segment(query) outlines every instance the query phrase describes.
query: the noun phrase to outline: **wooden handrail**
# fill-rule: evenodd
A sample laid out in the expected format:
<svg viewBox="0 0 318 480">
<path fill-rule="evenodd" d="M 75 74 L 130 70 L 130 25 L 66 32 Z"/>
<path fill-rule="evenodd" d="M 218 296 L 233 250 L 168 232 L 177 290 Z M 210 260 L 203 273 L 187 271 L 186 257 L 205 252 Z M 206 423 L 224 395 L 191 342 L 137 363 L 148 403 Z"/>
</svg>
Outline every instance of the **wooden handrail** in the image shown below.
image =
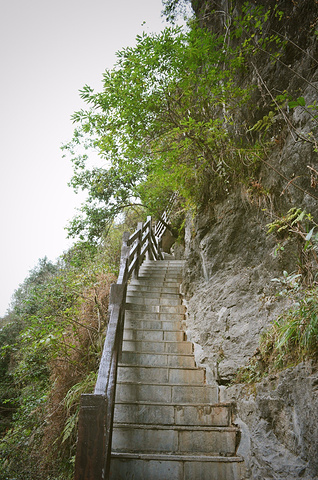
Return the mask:
<svg viewBox="0 0 318 480">
<path fill-rule="evenodd" d="M 81 396 L 74 480 L 108 480 L 109 476 L 113 419 L 118 359 L 121 352 L 122 346 L 127 285 L 129 280 L 132 276 L 138 277 L 139 269 L 147 254 L 149 259 L 156 260 L 164 259 L 160 247 L 160 238 L 152 230 L 151 217 L 147 217 L 145 224 L 139 223 L 137 229 L 131 236 L 126 232 L 123 236 L 123 243 L 121 253 L 120 269 L 117 284 L 111 284 L 109 306 L 110 317 L 95 389 L 93 394 L 85 394 Z"/>
<path fill-rule="evenodd" d="M 178 192 L 175 192 L 170 198 L 167 206 L 161 217 L 157 223 L 156 223 L 154 231 L 154 235 L 158 238 L 162 237 L 166 229 L 169 222 L 169 218 L 172 211 L 174 207 L 174 205 L 178 197 Z"/>
</svg>

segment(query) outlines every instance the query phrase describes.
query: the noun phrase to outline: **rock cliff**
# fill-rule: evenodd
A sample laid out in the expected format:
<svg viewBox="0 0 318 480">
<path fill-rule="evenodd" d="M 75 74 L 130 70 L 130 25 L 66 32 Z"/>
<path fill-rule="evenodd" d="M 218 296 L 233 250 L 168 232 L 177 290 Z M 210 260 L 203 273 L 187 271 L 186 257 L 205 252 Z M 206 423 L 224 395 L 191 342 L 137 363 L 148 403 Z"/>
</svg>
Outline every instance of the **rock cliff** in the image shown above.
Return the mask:
<svg viewBox="0 0 318 480">
<path fill-rule="evenodd" d="M 300 106 L 290 110 L 286 109 L 276 115 L 269 152 L 258 173 L 258 180 L 250 185 L 236 185 L 226 197 L 210 203 L 193 218 L 189 215 L 186 223 L 185 244 L 186 272 L 183 287 L 188 308 L 187 323 L 188 338 L 194 342 L 197 362 L 207 368 L 207 381 L 219 384 L 224 398 L 235 401 L 237 406 L 237 423 L 241 426 L 242 436 L 240 450 L 246 461 L 248 478 L 290 480 L 296 478 L 317 479 L 318 475 L 317 451 L 318 443 L 318 372 L 314 363 L 304 363 L 271 376 L 255 385 L 252 392 L 242 385 L 228 386 L 240 366 L 245 365 L 258 347 L 260 336 L 289 305 L 286 297 L 277 298 L 272 279 L 281 275 L 284 269 L 289 273 L 299 270 L 299 252 L 296 241 L 288 241 L 280 255 L 276 255 L 275 248 L 277 241 L 266 233 L 266 226 L 275 216 L 287 212 L 290 207 L 302 208 L 317 217 L 318 189 L 314 171 L 318 171 L 318 156 L 312 143 L 303 139 L 318 139 L 317 123 L 306 110 Z M 271 97 L 285 91 L 304 98 L 307 104 L 313 104 L 318 99 L 318 43 L 317 38 L 318 2 L 314 0 L 297 1 L 264 1 L 265 7 L 277 5 L 284 15 L 280 23 L 274 17 L 267 29 L 277 32 L 288 41 L 279 62 L 274 63 L 261 52 L 241 83 L 257 85 L 249 106 L 238 115 L 251 126 L 268 113 Z M 223 0 L 193 0 L 193 7 L 200 21 L 214 32 L 221 31 L 230 13 L 237 16 L 244 2 Z"/>
</svg>

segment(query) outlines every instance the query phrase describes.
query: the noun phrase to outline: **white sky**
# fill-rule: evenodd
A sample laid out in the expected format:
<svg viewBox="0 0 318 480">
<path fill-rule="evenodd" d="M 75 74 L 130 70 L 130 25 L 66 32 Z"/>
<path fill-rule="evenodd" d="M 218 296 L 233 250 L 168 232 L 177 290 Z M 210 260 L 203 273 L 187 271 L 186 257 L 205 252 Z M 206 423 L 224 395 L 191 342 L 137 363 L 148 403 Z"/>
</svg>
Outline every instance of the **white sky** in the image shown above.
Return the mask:
<svg viewBox="0 0 318 480">
<path fill-rule="evenodd" d="M 70 117 L 73 112 L 82 107 L 78 92 L 86 83 L 99 90 L 101 86 L 102 73 L 107 68 L 111 68 L 115 60 L 115 52 L 125 46 L 134 44 L 134 38 L 144 30 L 148 32 L 158 31 L 165 26 L 160 15 L 162 8 L 161 0 L 0 0 L 0 45 L 1 58 L 0 93 L 0 266 L 1 270 L 0 295 L 0 316 L 4 314 L 14 291 L 36 264 L 38 259 L 45 256 L 54 261 L 73 242 L 66 239 L 65 226 L 75 213 L 75 208 L 80 206 L 81 200 L 67 185 L 72 173 L 70 162 L 62 158 L 61 145 L 71 139 L 73 128 Z"/>
</svg>

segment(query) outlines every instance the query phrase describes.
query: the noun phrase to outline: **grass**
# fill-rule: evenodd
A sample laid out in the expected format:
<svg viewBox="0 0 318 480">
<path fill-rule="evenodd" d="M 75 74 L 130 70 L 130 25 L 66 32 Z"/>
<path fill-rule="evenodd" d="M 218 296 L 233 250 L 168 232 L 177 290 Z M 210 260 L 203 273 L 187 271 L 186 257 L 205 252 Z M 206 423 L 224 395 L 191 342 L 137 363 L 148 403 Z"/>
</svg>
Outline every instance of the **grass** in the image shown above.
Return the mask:
<svg viewBox="0 0 318 480">
<path fill-rule="evenodd" d="M 265 376 L 283 369 L 294 366 L 303 361 L 311 359 L 317 363 L 318 357 L 318 285 L 315 285 L 297 294 L 297 298 L 292 308 L 280 315 L 269 330 L 262 335 L 259 347 L 246 365 L 240 368 L 235 379 L 235 383 L 253 383 L 259 381 Z"/>
</svg>

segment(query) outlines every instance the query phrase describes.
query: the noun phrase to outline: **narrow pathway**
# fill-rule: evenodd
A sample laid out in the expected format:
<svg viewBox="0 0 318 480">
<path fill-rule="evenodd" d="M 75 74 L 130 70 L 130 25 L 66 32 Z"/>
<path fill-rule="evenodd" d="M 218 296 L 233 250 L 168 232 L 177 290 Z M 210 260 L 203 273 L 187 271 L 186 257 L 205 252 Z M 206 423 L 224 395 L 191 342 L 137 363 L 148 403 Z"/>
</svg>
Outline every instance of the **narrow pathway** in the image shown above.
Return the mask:
<svg viewBox="0 0 318 480">
<path fill-rule="evenodd" d="M 243 480 L 243 462 L 236 454 L 240 433 L 231 422 L 231 404 L 218 404 L 218 387 L 205 384 L 205 370 L 195 366 L 192 343 L 188 342 L 182 328 L 185 312 L 179 292 L 182 275 L 183 262 L 174 260 L 148 261 L 142 266 L 138 280 L 132 280 L 128 288 L 122 358 L 118 370 L 110 479 L 118 480 Z"/>
</svg>

